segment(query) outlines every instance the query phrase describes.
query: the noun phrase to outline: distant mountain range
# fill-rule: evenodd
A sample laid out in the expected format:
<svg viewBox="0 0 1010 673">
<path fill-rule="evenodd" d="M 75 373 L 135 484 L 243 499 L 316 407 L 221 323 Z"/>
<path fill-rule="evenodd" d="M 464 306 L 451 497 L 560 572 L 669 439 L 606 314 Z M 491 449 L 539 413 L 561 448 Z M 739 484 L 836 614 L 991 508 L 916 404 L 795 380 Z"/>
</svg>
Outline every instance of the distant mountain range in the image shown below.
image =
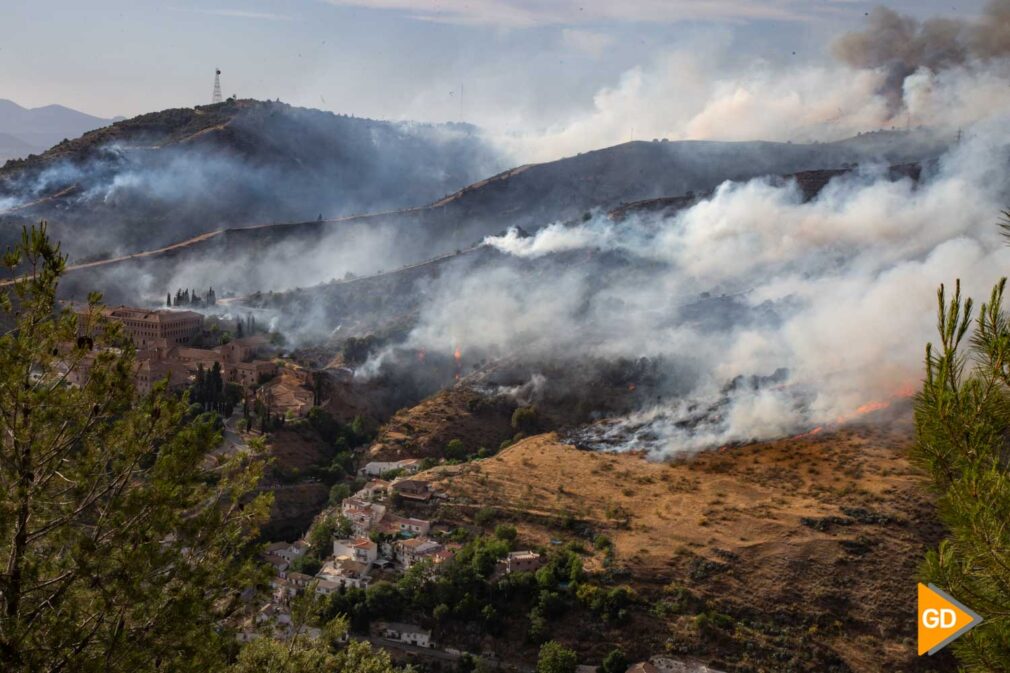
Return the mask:
<svg viewBox="0 0 1010 673">
<path fill-rule="evenodd" d="M 0 98 L 0 161 L 23 157 L 33 153 L 39 153 L 66 138 L 75 138 L 86 132 L 109 124 L 118 119 L 106 119 L 83 113 L 61 105 L 51 105 L 35 108 L 26 108 L 10 100 Z"/>
</svg>

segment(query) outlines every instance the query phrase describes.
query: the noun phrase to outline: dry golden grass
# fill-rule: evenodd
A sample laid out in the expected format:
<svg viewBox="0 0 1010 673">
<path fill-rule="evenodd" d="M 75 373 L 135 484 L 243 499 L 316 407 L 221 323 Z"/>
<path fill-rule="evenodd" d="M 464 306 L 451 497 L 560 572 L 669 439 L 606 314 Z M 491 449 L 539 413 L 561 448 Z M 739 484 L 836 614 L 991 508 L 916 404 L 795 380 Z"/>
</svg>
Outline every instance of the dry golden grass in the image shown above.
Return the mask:
<svg viewBox="0 0 1010 673">
<path fill-rule="evenodd" d="M 829 624 L 811 637 L 832 650 L 855 671 L 913 670 L 915 657 L 908 638 L 914 629 L 915 572 L 925 547 L 935 542 L 937 531 L 922 476 L 906 460 L 911 434 L 908 422 L 886 428 L 855 427 L 707 452 L 671 463 L 650 462 L 638 455 L 593 453 L 561 443 L 554 433 L 527 438 L 490 459 L 454 468 L 439 468 L 422 474 L 449 497 L 441 508 L 444 518 L 466 521 L 479 508 L 492 507 L 518 527 L 523 540 L 537 545 L 577 536 L 562 524 L 574 518 L 614 541 L 616 563 L 630 572 L 631 582 L 643 593 L 656 595 L 669 583 L 684 586 L 733 614 L 784 614 L 786 622 Z M 721 569 L 706 577 L 692 576 L 690 569 L 709 560 Z M 883 520 L 853 521 L 852 507 Z M 588 570 L 602 570 L 602 553 L 587 559 Z"/>
</svg>

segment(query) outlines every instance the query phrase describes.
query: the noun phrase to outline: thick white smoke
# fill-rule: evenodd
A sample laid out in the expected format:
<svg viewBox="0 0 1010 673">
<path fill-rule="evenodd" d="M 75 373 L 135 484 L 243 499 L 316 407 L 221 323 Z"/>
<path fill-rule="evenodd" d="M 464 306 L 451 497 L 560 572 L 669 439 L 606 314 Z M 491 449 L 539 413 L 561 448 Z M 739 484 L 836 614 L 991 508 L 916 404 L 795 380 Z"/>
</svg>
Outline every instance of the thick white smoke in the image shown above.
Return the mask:
<svg viewBox="0 0 1010 673">
<path fill-rule="evenodd" d="M 742 66 L 730 59 L 733 45 L 720 39 L 662 53 L 649 62 L 627 70 L 616 82 L 600 89 L 584 112 L 545 128 L 497 136 L 497 143 L 519 161 L 544 161 L 630 140 L 671 139 L 829 141 L 890 127 L 927 126 L 938 132 L 953 132 L 1005 110 L 1010 102 L 1010 0 L 995 0 L 982 17 L 968 21 L 937 19 L 921 22 L 882 8 L 870 13 L 865 29 L 841 36 L 832 47 L 837 61 L 817 54 L 794 54 L 793 63 L 773 66 L 759 59 Z"/>
<path fill-rule="evenodd" d="M 1008 142 L 1004 116 L 968 130 L 960 143 L 924 172 L 920 181 L 888 178 L 883 166 L 868 166 L 833 180 L 815 199 L 805 203 L 798 188 L 762 180 L 724 184 L 714 195 L 667 219 L 634 216 L 617 223 L 600 214 L 576 226 L 553 224 L 526 238 L 513 231 L 485 242 L 514 258 L 538 260 L 536 276 L 522 271 L 520 265 L 442 279 L 410 339 L 432 349 L 455 342 L 480 351 L 661 358 L 688 364 L 696 374 L 686 395 L 595 430 L 596 439 L 664 455 L 739 440 L 770 438 L 853 417 L 861 407 L 910 394 L 921 378 L 923 344 L 933 338 L 936 287 L 959 277 L 970 292 L 981 297 L 1010 266 L 1010 250 L 1002 242 L 996 222 L 1008 196 Z M 600 276 L 599 266 L 571 263 L 582 251 L 587 257 L 613 253 L 637 260 L 640 270 Z M 763 387 L 726 390 L 725 385 L 737 376 L 769 377 L 780 367 L 788 371 L 787 379 Z M 551 258 L 567 256 L 551 273 L 542 272 Z M 697 317 L 699 302 L 705 311 L 730 314 Z M 717 412 L 698 416 L 698 403 Z"/>
</svg>

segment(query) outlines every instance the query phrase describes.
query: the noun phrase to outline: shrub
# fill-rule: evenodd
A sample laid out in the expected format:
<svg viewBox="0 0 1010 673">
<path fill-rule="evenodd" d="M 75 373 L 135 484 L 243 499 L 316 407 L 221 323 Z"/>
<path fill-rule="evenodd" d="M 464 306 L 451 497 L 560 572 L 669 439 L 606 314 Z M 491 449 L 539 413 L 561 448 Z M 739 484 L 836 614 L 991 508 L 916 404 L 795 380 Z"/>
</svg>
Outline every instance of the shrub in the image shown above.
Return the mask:
<svg viewBox="0 0 1010 673">
<path fill-rule="evenodd" d="M 611 651 L 603 660 L 601 668 L 602 673 L 625 673 L 629 665 L 628 659 L 625 654 L 621 649 L 618 648 Z"/>
<path fill-rule="evenodd" d="M 496 513 L 494 509 L 485 506 L 477 511 L 474 516 L 474 522 L 481 527 L 485 527 L 495 519 Z"/>
<path fill-rule="evenodd" d="M 495 536 L 500 539 L 513 544 L 517 538 L 517 529 L 513 526 L 509 524 L 501 524 L 495 527 Z"/>
<path fill-rule="evenodd" d="M 538 415 L 535 407 L 529 406 L 524 406 L 516 409 L 513 413 L 511 420 L 512 428 L 522 433 L 529 434 L 533 434 L 538 430 L 539 422 Z"/>
<path fill-rule="evenodd" d="M 537 664 L 537 673 L 575 673 L 578 663 L 576 654 L 573 650 L 566 648 L 555 641 L 548 641 L 541 646 Z"/>
<path fill-rule="evenodd" d="M 445 453 L 446 458 L 452 460 L 465 460 L 468 454 L 465 446 L 461 440 L 457 439 L 453 439 L 446 444 Z"/>
</svg>

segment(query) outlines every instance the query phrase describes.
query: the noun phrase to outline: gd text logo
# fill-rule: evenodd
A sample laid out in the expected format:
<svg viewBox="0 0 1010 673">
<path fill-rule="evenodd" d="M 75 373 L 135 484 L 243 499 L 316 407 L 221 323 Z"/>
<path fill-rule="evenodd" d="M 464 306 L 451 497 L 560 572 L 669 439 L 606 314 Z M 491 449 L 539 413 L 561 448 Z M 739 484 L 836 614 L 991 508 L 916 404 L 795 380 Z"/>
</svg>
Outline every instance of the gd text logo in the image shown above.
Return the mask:
<svg viewBox="0 0 1010 673">
<path fill-rule="evenodd" d="M 947 645 L 982 622 L 982 618 L 977 614 L 932 584 L 927 586 L 919 582 L 918 587 L 918 654 L 934 654 Z"/>
</svg>

